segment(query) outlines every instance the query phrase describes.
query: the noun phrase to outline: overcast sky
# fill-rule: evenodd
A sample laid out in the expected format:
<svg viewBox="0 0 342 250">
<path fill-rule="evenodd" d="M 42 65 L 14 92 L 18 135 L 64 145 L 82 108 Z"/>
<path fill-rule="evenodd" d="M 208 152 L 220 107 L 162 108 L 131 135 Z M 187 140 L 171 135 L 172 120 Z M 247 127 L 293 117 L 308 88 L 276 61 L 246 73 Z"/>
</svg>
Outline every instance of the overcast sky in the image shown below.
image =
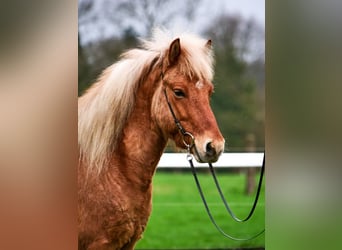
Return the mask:
<svg viewBox="0 0 342 250">
<path fill-rule="evenodd" d="M 242 16 L 248 19 L 251 18 L 255 19 L 262 27 L 265 27 L 265 0 L 203 0 L 203 2 L 200 10 L 204 23 L 206 15 L 214 16 L 218 15 L 222 13 L 237 14 Z"/>
<path fill-rule="evenodd" d="M 226 13 L 236 15 L 240 15 L 246 19 L 253 18 L 263 29 L 265 26 L 265 0 L 202 0 L 199 5 L 195 19 L 191 24 L 185 24 L 180 20 L 172 25 L 176 30 L 178 29 L 191 31 L 196 33 L 200 33 L 204 27 L 208 26 L 208 20 L 212 20 L 212 18 L 221 14 Z M 114 26 L 108 25 L 108 21 L 104 20 L 88 24 L 87 27 L 80 27 L 80 31 L 82 43 L 93 40 L 100 36 L 105 37 L 113 35 L 115 31 Z M 95 11 L 101 12 L 101 0 L 96 0 L 94 7 Z"/>
<path fill-rule="evenodd" d="M 249 18 L 251 17 L 256 19 L 257 22 L 264 27 L 265 25 L 265 0 L 207 0 L 205 1 L 214 2 L 224 2 L 225 8 L 228 12 L 233 12 L 239 13 L 243 16 Z"/>
<path fill-rule="evenodd" d="M 184 30 L 188 30 L 199 33 L 203 31 L 203 27 L 208 27 L 208 20 L 213 20 L 212 18 L 221 14 L 226 13 L 234 15 L 240 15 L 246 19 L 252 18 L 263 28 L 265 28 L 265 0 L 202 0 L 200 6 L 198 6 L 197 15 L 193 23 L 189 24 L 184 24 L 180 19 L 180 23 L 176 23 L 172 26 L 176 26 L 177 31 L 177 26 L 182 27 L 178 29 Z"/>
</svg>

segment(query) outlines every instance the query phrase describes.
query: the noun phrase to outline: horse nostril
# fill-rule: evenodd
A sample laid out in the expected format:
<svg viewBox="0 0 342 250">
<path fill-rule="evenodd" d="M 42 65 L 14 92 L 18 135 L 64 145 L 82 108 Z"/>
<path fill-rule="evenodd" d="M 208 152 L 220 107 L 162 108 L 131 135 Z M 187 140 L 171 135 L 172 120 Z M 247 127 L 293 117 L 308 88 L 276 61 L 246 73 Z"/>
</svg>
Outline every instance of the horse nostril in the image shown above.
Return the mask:
<svg viewBox="0 0 342 250">
<path fill-rule="evenodd" d="M 208 142 L 206 145 L 206 154 L 209 156 L 214 156 L 216 153 L 216 151 L 214 147 L 213 147 L 211 142 Z"/>
</svg>

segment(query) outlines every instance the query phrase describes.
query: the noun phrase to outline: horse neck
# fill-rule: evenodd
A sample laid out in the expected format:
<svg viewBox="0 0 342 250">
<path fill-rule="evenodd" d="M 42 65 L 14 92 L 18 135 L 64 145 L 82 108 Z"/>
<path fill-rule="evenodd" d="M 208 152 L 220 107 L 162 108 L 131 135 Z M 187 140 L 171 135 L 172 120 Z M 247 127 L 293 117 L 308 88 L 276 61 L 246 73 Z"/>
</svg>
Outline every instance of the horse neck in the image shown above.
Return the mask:
<svg viewBox="0 0 342 250">
<path fill-rule="evenodd" d="M 144 83 L 140 84 L 137 93 L 135 106 L 130 116 L 124 129 L 121 141 L 117 144 L 117 148 L 114 154 L 113 161 L 113 165 L 117 165 L 120 172 L 130 184 L 131 188 L 135 186 L 141 190 L 145 190 L 149 188 L 157 165 L 163 152 L 167 142 L 167 140 L 152 117 L 151 109 L 153 96 L 156 91 L 161 91 L 157 86 L 157 75 L 151 74 Z"/>
</svg>

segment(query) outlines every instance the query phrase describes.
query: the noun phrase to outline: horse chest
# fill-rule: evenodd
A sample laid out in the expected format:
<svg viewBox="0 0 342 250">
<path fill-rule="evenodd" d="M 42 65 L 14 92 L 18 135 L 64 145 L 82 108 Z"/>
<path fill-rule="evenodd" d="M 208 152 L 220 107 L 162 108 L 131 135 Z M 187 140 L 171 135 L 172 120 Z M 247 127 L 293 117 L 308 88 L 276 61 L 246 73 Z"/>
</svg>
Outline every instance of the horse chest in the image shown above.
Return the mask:
<svg viewBox="0 0 342 250">
<path fill-rule="evenodd" d="M 146 195 L 143 198 L 141 194 L 140 196 L 129 199 L 129 202 L 125 202 L 117 205 L 122 209 L 118 212 L 113 210 L 112 215 L 109 216 L 109 224 L 112 224 L 109 234 L 112 242 L 121 242 L 127 244 L 131 242 L 135 242 L 142 237 L 141 236 L 145 229 L 150 213 L 151 209 L 150 200 L 150 195 Z"/>
<path fill-rule="evenodd" d="M 126 188 L 122 185 L 116 187 L 113 185 L 107 188 L 105 187 L 89 190 L 84 198 L 86 209 L 87 213 L 83 215 L 83 226 L 81 236 L 90 243 L 86 249 L 103 249 L 99 246 L 105 245 L 113 247 L 110 249 L 120 249 L 122 248 L 131 242 L 136 242 L 141 236 L 146 226 L 151 210 L 151 194 L 147 193 L 143 194 L 138 192 L 134 194 L 131 192 L 130 188 Z M 96 235 L 96 238 L 87 238 L 91 235 Z M 131 195 L 127 195 L 127 191 L 132 194 Z"/>
</svg>

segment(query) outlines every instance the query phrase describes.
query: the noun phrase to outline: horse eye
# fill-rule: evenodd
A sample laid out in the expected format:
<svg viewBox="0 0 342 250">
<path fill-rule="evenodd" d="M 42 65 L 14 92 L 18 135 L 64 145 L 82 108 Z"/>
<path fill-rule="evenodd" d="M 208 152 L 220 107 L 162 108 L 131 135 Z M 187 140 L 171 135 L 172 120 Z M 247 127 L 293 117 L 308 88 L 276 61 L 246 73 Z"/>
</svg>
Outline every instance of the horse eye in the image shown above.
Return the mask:
<svg viewBox="0 0 342 250">
<path fill-rule="evenodd" d="M 181 90 L 180 89 L 176 89 L 175 88 L 174 93 L 177 98 L 184 98 L 185 97 L 185 93 Z"/>
</svg>

